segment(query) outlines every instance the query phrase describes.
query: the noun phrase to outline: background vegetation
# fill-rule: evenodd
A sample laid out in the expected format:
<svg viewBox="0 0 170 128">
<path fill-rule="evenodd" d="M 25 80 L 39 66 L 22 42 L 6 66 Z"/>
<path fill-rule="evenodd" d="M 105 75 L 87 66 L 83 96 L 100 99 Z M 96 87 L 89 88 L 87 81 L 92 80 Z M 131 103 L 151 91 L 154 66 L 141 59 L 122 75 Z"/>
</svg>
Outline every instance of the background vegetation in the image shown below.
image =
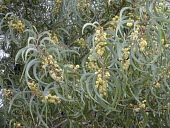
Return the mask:
<svg viewBox="0 0 170 128">
<path fill-rule="evenodd" d="M 109 128 L 117 128 L 121 127 L 128 128 L 133 127 L 138 128 L 166 128 L 170 127 L 170 38 L 170 11 L 169 0 L 2 0 L 0 3 L 0 42 L 1 51 L 6 55 L 1 56 L 0 69 L 0 86 L 2 90 L 1 98 L 2 102 L 0 110 L 0 128 L 48 128 L 71 127 L 76 128 L 80 127 Z"/>
</svg>

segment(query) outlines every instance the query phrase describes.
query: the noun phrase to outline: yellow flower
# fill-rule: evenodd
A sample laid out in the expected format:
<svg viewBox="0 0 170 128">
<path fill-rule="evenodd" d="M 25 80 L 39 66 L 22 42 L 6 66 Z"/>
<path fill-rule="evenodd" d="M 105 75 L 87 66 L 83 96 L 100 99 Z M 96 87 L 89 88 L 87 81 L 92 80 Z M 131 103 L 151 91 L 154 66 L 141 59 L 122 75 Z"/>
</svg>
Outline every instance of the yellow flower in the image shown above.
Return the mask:
<svg viewBox="0 0 170 128">
<path fill-rule="evenodd" d="M 164 4 L 165 3 L 161 2 L 160 1 L 159 6 L 164 6 Z"/>
<path fill-rule="evenodd" d="M 139 112 L 140 108 L 135 108 L 134 110 L 135 112 Z"/>
<path fill-rule="evenodd" d="M 129 27 L 133 26 L 133 23 L 127 23 L 126 25 Z"/>
<path fill-rule="evenodd" d="M 78 65 L 76 65 L 76 68 L 80 68 L 80 66 Z"/>
<path fill-rule="evenodd" d="M 69 65 L 69 67 L 73 69 L 75 67 L 73 65 Z"/>
<path fill-rule="evenodd" d="M 97 77 L 100 78 L 103 76 L 100 74 L 99 73 Z"/>
<path fill-rule="evenodd" d="M 146 100 L 143 100 L 142 103 L 146 103 Z"/>
<path fill-rule="evenodd" d="M 143 103 L 138 106 L 142 109 L 145 109 L 146 105 Z"/>
<path fill-rule="evenodd" d="M 53 99 L 49 99 L 48 102 L 55 104 L 57 102 Z"/>
<path fill-rule="evenodd" d="M 108 71 L 105 73 L 106 77 L 110 77 L 110 73 Z"/>
<path fill-rule="evenodd" d="M 49 59 L 53 59 L 53 56 L 51 55 L 49 55 Z"/>
</svg>

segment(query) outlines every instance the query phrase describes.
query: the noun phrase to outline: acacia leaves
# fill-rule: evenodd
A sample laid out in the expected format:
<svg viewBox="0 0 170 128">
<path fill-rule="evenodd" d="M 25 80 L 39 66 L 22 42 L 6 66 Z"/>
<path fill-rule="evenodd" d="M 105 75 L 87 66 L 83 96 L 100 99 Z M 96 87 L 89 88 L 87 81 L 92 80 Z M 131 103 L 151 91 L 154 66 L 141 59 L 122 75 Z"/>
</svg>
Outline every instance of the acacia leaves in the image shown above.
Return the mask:
<svg viewBox="0 0 170 128">
<path fill-rule="evenodd" d="M 169 46 L 170 35 L 169 12 L 169 8 L 166 2 L 158 1 L 136 1 L 135 6 L 133 1 L 129 0 L 113 1 L 101 0 L 91 1 L 85 0 L 81 1 L 77 0 L 58 0 L 56 1 L 48 1 L 43 2 L 37 1 L 36 5 L 32 5 L 20 14 L 14 11 L 10 12 L 3 10 L 1 14 L 0 27 L 2 38 L 1 45 L 7 47 L 2 49 L 10 55 L 7 59 L 2 59 L 0 66 L 0 74 L 1 72 L 0 82 L 2 89 L 2 100 L 3 106 L 0 110 L 2 120 L 5 127 L 25 128 L 38 127 L 52 128 L 53 127 L 149 127 L 169 127 L 169 116 L 170 78 L 169 55 L 170 51 Z M 27 7 L 28 2 L 21 2 L 21 5 L 11 1 L 11 6 L 16 6 Z M 37 16 L 25 13 L 34 12 L 37 10 L 37 15 L 41 13 L 41 15 Z M 20 65 L 20 67 L 16 73 L 16 65 Z M 43 12 L 46 8 L 47 13 Z M 27 18 L 30 16 L 34 19 Z"/>
</svg>

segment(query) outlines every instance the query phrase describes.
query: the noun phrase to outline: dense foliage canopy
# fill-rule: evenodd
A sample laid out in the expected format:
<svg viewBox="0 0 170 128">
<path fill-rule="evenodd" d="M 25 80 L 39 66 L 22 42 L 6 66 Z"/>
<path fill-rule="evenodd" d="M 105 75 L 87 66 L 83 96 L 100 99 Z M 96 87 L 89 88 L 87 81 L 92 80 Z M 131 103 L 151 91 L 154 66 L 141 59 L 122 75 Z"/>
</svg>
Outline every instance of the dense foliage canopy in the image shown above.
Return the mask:
<svg viewBox="0 0 170 128">
<path fill-rule="evenodd" d="M 167 0 L 2 0 L 0 3 L 0 46 L 1 50 L 0 73 L 1 100 L 0 117 L 0 128 L 48 128 L 71 127 L 76 128 L 80 127 L 109 128 L 124 128 L 128 128 L 132 127 L 141 128 L 166 128 L 170 127 L 170 30 L 170 2 Z"/>
</svg>

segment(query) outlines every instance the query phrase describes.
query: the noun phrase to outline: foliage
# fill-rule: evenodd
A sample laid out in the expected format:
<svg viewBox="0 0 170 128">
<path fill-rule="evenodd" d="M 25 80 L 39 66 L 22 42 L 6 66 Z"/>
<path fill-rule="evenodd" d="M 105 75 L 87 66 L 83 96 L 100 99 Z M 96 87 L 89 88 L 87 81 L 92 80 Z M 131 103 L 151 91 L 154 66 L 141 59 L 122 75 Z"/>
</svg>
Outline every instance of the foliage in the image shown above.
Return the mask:
<svg viewBox="0 0 170 128">
<path fill-rule="evenodd" d="M 1 37 L 0 41 L 1 49 L 9 55 L 2 57 L 0 67 L 0 83 L 2 91 L 2 99 L 3 107 L 0 108 L 0 126 L 6 128 L 47 128 L 70 127 L 116 127 L 139 127 L 141 128 L 146 127 L 150 128 L 157 127 L 165 128 L 170 127 L 170 56 L 169 58 L 170 50 L 170 9 L 168 0 L 164 1 L 160 0 L 76 0 L 30 0 L 26 1 L 18 0 L 4 0 L 0 4 L 0 29 Z"/>
</svg>

